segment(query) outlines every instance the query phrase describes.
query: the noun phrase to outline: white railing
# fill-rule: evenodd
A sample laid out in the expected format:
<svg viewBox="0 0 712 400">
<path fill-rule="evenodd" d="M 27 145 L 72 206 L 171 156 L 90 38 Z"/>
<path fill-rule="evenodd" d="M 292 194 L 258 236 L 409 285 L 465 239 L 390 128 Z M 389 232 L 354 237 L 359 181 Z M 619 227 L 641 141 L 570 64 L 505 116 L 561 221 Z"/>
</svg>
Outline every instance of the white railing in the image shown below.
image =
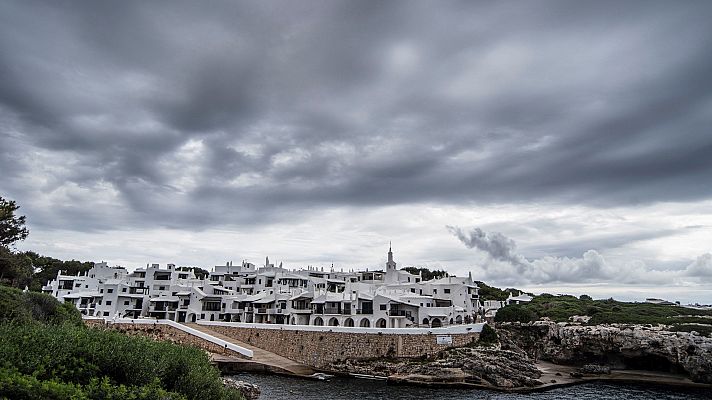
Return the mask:
<svg viewBox="0 0 712 400">
<path fill-rule="evenodd" d="M 329 332 L 383 334 L 409 334 L 407 335 L 422 334 L 445 335 L 457 334 L 478 333 L 482 331 L 484 323 L 466 324 L 450 325 L 438 328 L 377 328 L 373 327 L 369 328 L 359 327 L 329 326 L 301 325 L 273 324 L 212 321 L 197 321 L 197 325 L 212 326 L 219 326 L 245 328 L 253 328 L 279 330 L 308 331 Z"/>
<path fill-rule="evenodd" d="M 138 319 L 118 318 L 116 319 L 105 319 L 106 323 L 119 324 L 129 324 L 152 325 L 167 325 L 220 346 L 241 354 L 249 358 L 253 358 L 253 351 L 218 338 L 206 333 L 182 324 L 169 320 L 143 319 Z M 100 318 L 90 318 L 93 319 L 102 319 Z"/>
</svg>

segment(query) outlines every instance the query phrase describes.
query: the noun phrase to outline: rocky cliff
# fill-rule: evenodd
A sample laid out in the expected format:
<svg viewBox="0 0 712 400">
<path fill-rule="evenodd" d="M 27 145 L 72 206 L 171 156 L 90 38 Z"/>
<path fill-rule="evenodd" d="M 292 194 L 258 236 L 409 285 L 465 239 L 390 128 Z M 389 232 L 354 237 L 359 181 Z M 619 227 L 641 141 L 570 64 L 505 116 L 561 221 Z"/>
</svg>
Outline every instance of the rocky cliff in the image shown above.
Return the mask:
<svg viewBox="0 0 712 400">
<path fill-rule="evenodd" d="M 638 325 L 603 325 L 591 326 L 568 324 L 545 321 L 538 321 L 530 324 L 508 323 L 499 324 L 497 330 L 504 349 L 526 352 L 531 359 L 549 361 L 560 364 L 581 365 L 594 363 L 618 369 L 640 369 L 688 374 L 693 381 L 712 384 L 712 339 L 687 332 L 670 332 L 661 327 L 654 327 Z"/>
<path fill-rule="evenodd" d="M 543 384 L 540 380 L 541 373 L 533 364 L 526 354 L 520 351 L 503 350 L 495 347 L 466 347 L 450 349 L 444 351 L 434 358 L 425 360 L 402 359 L 346 360 L 331 364 L 329 370 L 334 372 L 372 375 L 388 377 L 390 383 L 421 383 L 425 384 L 450 383 L 466 383 L 495 388 L 508 389 L 527 387 L 535 387 Z"/>
</svg>

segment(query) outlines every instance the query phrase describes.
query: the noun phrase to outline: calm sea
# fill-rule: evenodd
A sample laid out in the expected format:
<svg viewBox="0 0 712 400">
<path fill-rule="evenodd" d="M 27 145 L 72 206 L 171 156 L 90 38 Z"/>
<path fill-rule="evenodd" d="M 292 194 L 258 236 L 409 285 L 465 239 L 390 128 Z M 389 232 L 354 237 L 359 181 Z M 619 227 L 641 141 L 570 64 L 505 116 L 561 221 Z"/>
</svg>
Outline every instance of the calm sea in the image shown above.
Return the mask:
<svg viewBox="0 0 712 400">
<path fill-rule="evenodd" d="M 642 385 L 590 383 L 560 388 L 544 392 L 527 394 L 508 394 L 482 390 L 466 389 L 434 389 L 404 386 L 387 386 L 385 382 L 357 379 L 335 378 L 327 382 L 306 380 L 272 375 L 242 374 L 236 378 L 258 385 L 262 392 L 259 400 L 300 400 L 319 399 L 342 400 L 448 400 L 475 399 L 490 399 L 494 400 L 509 399 L 523 400 L 528 399 L 546 400 L 551 399 L 586 399 L 635 400 L 652 399 L 656 400 L 667 399 L 712 399 L 712 393 L 708 390 Z"/>
</svg>

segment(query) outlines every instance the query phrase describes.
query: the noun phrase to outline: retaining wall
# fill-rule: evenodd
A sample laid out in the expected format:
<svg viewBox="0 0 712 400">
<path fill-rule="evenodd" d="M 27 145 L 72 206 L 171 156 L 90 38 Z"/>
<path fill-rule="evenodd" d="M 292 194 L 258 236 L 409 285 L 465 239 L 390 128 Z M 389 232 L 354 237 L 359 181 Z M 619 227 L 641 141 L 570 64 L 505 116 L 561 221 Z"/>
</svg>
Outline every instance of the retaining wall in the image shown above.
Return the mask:
<svg viewBox="0 0 712 400">
<path fill-rule="evenodd" d="M 388 333 L 380 332 L 369 333 L 357 332 L 349 332 L 347 327 L 337 330 L 302 330 L 272 327 L 264 328 L 232 326 L 227 323 L 201 323 L 216 332 L 318 369 L 326 369 L 330 363 L 348 359 L 369 359 L 385 357 L 394 357 L 415 358 L 436 355 L 439 351 L 452 347 L 464 346 L 478 339 L 480 334 L 474 329 L 466 333 L 443 334 L 439 333 L 396 333 L 397 329 L 391 329 Z M 438 344 L 438 335 L 441 343 L 451 340 L 451 344 Z"/>
</svg>

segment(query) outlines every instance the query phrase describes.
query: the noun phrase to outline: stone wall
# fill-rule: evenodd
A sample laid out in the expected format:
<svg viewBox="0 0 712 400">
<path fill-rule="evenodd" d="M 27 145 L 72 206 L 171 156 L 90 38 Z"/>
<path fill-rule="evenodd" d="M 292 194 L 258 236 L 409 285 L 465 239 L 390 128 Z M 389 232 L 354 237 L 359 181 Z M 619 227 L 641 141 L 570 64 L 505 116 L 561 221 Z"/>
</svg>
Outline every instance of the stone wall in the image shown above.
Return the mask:
<svg viewBox="0 0 712 400">
<path fill-rule="evenodd" d="M 330 363 L 350 359 L 369 359 L 387 357 L 415 358 L 434 355 L 447 348 L 463 346 L 471 343 L 479 338 L 479 333 L 452 334 L 452 345 L 436 344 L 436 334 L 390 334 L 307 331 L 251 328 L 211 325 L 207 327 L 216 332 L 318 369 L 326 368 Z"/>
<path fill-rule="evenodd" d="M 85 320 L 86 325 L 92 327 L 115 330 L 130 335 L 142 336 L 151 338 L 155 340 L 163 340 L 175 343 L 189 345 L 202 349 L 211 353 L 222 354 L 244 358 L 244 356 L 238 353 L 170 326 L 159 324 L 130 324 L 120 323 L 114 324 L 110 323 L 106 323 L 102 320 Z"/>
</svg>

